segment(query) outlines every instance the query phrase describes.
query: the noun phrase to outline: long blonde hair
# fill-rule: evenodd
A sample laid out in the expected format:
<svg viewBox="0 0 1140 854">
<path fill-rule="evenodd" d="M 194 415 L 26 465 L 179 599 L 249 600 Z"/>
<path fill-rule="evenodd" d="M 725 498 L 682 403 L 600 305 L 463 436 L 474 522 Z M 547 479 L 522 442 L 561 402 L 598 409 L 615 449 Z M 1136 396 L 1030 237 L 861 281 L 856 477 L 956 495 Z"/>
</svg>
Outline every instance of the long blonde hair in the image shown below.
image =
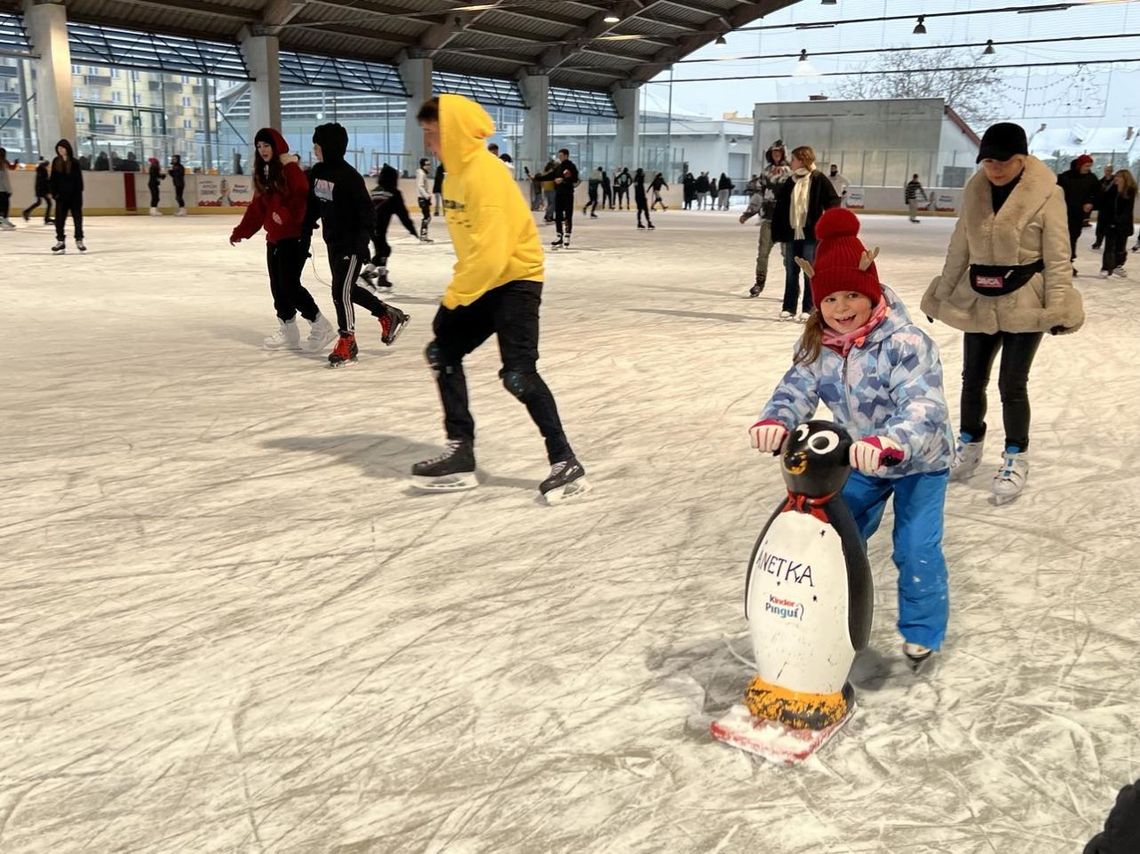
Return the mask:
<svg viewBox="0 0 1140 854">
<path fill-rule="evenodd" d="M 805 323 L 804 329 L 797 346 L 793 360 L 795 365 L 807 365 L 815 362 L 821 354 L 824 328 L 824 323 L 818 307 L 814 307 Z"/>
<path fill-rule="evenodd" d="M 1122 177 L 1124 186 L 1120 191 L 1120 195 L 1125 198 L 1132 198 L 1136 195 L 1138 188 L 1137 182 L 1131 172 L 1125 168 L 1116 172 L 1114 177 Z"/>
</svg>

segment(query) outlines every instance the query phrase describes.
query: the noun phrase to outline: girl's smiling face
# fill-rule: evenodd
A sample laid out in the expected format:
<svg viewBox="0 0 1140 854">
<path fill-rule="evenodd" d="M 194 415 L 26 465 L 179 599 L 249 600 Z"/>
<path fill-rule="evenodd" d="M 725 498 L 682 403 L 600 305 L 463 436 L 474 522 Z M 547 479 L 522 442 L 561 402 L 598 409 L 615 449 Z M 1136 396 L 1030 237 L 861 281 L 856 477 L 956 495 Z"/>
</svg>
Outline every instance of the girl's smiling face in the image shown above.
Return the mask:
<svg viewBox="0 0 1140 854">
<path fill-rule="evenodd" d="M 869 320 L 873 308 L 870 298 L 858 292 L 852 291 L 833 293 L 824 298 L 820 306 L 820 310 L 825 324 L 836 332 L 843 334 L 859 329 Z"/>
</svg>

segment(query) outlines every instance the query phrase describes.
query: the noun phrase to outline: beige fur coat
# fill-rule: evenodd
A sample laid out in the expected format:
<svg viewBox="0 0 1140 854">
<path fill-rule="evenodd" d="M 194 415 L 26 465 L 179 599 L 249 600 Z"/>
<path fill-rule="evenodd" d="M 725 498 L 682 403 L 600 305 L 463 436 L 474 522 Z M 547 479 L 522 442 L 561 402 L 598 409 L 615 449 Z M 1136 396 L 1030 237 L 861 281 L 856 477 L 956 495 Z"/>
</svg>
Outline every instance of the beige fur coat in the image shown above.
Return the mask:
<svg viewBox="0 0 1140 854">
<path fill-rule="evenodd" d="M 942 274 L 933 280 L 920 303 L 924 313 L 965 332 L 1048 332 L 1060 326 L 1064 332 L 1074 332 L 1085 322 L 1081 295 L 1073 288 L 1067 215 L 1063 194 L 1052 171 L 1036 158 L 1028 156 L 1022 177 L 995 217 L 990 184 L 983 172 L 976 173 L 964 189 L 960 216 L 952 236 Z M 1045 269 L 1014 293 L 998 296 L 982 296 L 973 290 L 969 281 L 969 264 L 998 265 L 1022 265 L 1031 263 L 1043 258 Z"/>
</svg>

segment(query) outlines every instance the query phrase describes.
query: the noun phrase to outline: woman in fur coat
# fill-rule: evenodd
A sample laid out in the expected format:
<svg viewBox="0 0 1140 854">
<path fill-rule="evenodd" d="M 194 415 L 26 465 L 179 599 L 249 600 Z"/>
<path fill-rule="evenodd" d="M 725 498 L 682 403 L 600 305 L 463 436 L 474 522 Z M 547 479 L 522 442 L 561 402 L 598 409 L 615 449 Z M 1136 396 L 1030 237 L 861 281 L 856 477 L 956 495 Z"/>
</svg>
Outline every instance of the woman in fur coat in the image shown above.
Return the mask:
<svg viewBox="0 0 1140 854">
<path fill-rule="evenodd" d="M 950 479 L 963 480 L 971 476 L 980 464 L 986 430 L 986 391 L 993 362 L 1001 351 L 999 379 L 1005 434 L 1003 461 L 990 487 L 997 504 L 1015 499 L 1027 480 L 1030 411 L 1027 387 L 1030 368 L 1044 333 L 1063 334 L 1077 331 L 1085 321 L 1081 297 L 1072 285 L 1067 214 L 1063 193 L 1050 169 L 1028 153 L 1025 131 L 1013 123 L 999 123 L 986 130 L 977 160 L 983 167 L 967 184 L 942 273 L 932 281 L 921 303 L 924 313 L 965 332 L 960 434 Z"/>
</svg>

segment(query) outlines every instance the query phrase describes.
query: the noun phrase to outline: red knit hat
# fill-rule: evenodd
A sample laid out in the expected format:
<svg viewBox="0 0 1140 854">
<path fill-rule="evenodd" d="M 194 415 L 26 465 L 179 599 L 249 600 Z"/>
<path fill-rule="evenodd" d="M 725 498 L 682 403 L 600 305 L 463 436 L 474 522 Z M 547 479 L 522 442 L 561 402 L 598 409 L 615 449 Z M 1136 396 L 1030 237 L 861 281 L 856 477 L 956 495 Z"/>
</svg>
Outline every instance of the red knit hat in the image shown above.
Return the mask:
<svg viewBox="0 0 1140 854">
<path fill-rule="evenodd" d="M 816 224 L 814 231 L 818 244 L 815 261 L 806 271 L 810 275 L 813 302 L 817 307 L 827 295 L 839 292 L 855 291 L 868 297 L 875 306 L 883 296 L 874 260 L 878 253 L 878 248 L 868 252 L 857 236 L 861 225 L 852 211 L 842 208 L 833 208 L 824 212 Z"/>
</svg>

